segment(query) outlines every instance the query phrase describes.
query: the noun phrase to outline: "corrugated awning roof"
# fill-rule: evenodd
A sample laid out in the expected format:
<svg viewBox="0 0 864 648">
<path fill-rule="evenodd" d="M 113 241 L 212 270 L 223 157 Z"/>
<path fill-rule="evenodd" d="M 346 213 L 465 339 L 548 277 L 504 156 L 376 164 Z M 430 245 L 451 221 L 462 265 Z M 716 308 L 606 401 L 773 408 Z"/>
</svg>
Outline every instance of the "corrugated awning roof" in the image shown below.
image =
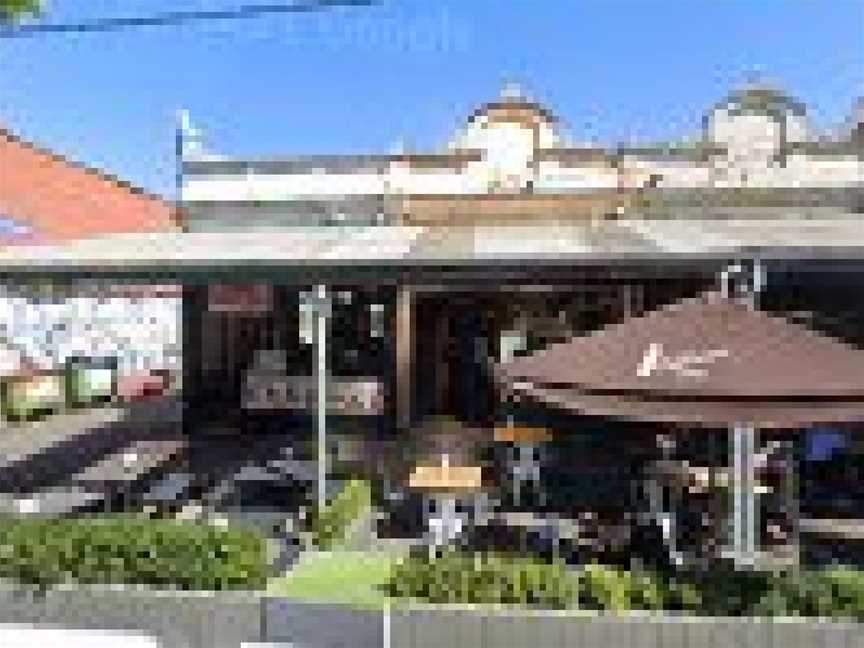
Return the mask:
<svg viewBox="0 0 864 648">
<path fill-rule="evenodd" d="M 767 258 L 843 256 L 850 259 L 864 254 L 864 222 L 859 215 L 852 214 L 818 219 L 634 219 L 605 220 L 566 224 L 537 222 L 529 225 L 435 228 L 415 226 L 305 227 L 233 232 L 124 234 L 86 239 L 59 245 L 21 245 L 0 250 L 0 270 L 16 272 L 86 269 L 90 271 L 165 271 L 189 266 L 212 267 L 244 265 L 284 267 L 421 266 L 425 264 L 464 265 L 494 265 L 508 262 L 559 265 L 582 260 L 657 259 L 681 257 L 720 258 L 742 253 L 755 253 Z"/>
</svg>

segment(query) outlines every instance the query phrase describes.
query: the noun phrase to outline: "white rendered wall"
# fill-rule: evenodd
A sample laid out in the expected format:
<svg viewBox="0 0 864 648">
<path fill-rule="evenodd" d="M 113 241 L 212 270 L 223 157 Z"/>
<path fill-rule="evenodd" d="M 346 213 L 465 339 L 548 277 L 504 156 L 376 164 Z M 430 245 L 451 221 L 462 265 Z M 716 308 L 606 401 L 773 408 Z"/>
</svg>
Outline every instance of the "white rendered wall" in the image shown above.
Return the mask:
<svg viewBox="0 0 864 648">
<path fill-rule="evenodd" d="M 57 369 L 71 356 L 99 357 L 104 356 L 117 356 L 121 375 L 129 375 L 153 369 L 180 370 L 182 341 L 181 328 L 181 298 L 75 297 L 53 303 L 40 302 L 21 296 L 0 296 L 0 328 L 8 340 L 38 366 Z"/>
</svg>

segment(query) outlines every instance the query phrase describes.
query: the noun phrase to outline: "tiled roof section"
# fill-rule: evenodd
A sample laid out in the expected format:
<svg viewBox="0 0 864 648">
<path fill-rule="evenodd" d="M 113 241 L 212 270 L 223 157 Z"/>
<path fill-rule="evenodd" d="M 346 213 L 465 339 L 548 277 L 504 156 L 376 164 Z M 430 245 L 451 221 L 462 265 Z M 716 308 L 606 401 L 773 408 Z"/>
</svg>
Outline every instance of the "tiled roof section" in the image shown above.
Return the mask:
<svg viewBox="0 0 864 648">
<path fill-rule="evenodd" d="M 49 241 L 67 240 L 111 233 L 164 231 L 173 229 L 175 220 L 172 206 L 164 200 L 105 173 L 72 161 L 27 142 L 0 128 L 0 214 L 14 222 L 28 225 L 39 239 Z"/>
</svg>

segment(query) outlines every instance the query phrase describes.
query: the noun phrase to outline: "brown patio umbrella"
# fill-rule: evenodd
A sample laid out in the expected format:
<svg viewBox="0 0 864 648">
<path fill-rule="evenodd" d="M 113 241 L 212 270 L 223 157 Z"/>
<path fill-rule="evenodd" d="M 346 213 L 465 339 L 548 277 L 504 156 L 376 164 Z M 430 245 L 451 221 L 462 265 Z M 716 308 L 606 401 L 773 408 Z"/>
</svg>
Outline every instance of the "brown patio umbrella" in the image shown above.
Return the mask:
<svg viewBox="0 0 864 648">
<path fill-rule="evenodd" d="M 791 428 L 817 423 L 864 420 L 864 351 L 834 338 L 711 292 L 634 318 L 498 366 L 498 379 L 513 392 L 525 394 L 547 404 L 584 413 L 645 420 L 723 427 L 736 424 Z"/>
<path fill-rule="evenodd" d="M 651 312 L 496 367 L 498 380 L 511 392 L 528 396 L 549 405 L 588 414 L 732 429 L 733 552 L 737 560 L 750 565 L 755 554 L 756 519 L 754 454 L 757 428 L 797 428 L 819 423 L 864 421 L 864 350 L 713 292 Z"/>
</svg>

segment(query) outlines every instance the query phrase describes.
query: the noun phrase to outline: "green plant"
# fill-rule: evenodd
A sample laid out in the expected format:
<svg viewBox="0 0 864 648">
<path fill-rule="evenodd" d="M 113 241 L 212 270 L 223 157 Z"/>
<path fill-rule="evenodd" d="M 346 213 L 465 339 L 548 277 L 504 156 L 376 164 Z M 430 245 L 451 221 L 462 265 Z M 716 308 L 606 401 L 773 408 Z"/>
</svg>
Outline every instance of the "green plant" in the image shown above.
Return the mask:
<svg viewBox="0 0 864 648">
<path fill-rule="evenodd" d="M 664 578 L 657 574 L 646 571 L 629 571 L 594 564 L 588 566 L 583 570 L 580 581 L 580 603 L 584 608 L 614 611 L 645 610 L 698 610 L 702 603 L 702 595 L 699 589 L 692 584 Z"/>
<path fill-rule="evenodd" d="M 220 529 L 205 524 L 120 516 L 114 517 L 69 519 L 7 518 L 0 520 L 0 578 L 45 588 L 63 582 L 72 582 L 85 584 L 120 583 L 193 590 L 256 589 L 264 585 L 268 567 L 266 547 L 264 539 L 245 531 Z"/>
<path fill-rule="evenodd" d="M 26 15 L 33 15 L 38 14 L 42 7 L 42 0 L 0 0 L 0 23 L 14 21 Z"/>
<path fill-rule="evenodd" d="M 421 599 L 433 603 L 489 604 L 519 605 L 543 608 L 566 608 L 577 599 L 577 583 L 562 563 L 556 562 L 549 564 L 532 559 L 501 554 L 466 553 L 455 550 L 449 550 L 442 555 L 433 557 L 415 556 L 398 565 L 383 589 L 392 597 Z"/>
<path fill-rule="evenodd" d="M 370 511 L 372 500 L 371 486 L 368 482 L 355 479 L 346 483 L 344 487 L 323 510 L 315 513 L 311 522 L 313 541 L 318 548 L 325 550 L 331 549 L 345 541 L 352 524 L 360 517 Z"/>
<path fill-rule="evenodd" d="M 769 572 L 735 570 L 726 566 L 719 566 L 710 571 L 684 575 L 681 580 L 697 588 L 701 595 L 700 612 L 708 615 L 731 616 L 750 615 L 755 607 L 771 589 L 773 576 Z"/>
<path fill-rule="evenodd" d="M 864 573 L 843 567 L 822 571 L 800 572 L 791 572 L 777 576 L 772 582 L 770 588 L 763 597 L 754 607 L 754 614 L 770 616 L 782 615 L 789 616 L 834 617 L 864 620 Z"/>
</svg>

